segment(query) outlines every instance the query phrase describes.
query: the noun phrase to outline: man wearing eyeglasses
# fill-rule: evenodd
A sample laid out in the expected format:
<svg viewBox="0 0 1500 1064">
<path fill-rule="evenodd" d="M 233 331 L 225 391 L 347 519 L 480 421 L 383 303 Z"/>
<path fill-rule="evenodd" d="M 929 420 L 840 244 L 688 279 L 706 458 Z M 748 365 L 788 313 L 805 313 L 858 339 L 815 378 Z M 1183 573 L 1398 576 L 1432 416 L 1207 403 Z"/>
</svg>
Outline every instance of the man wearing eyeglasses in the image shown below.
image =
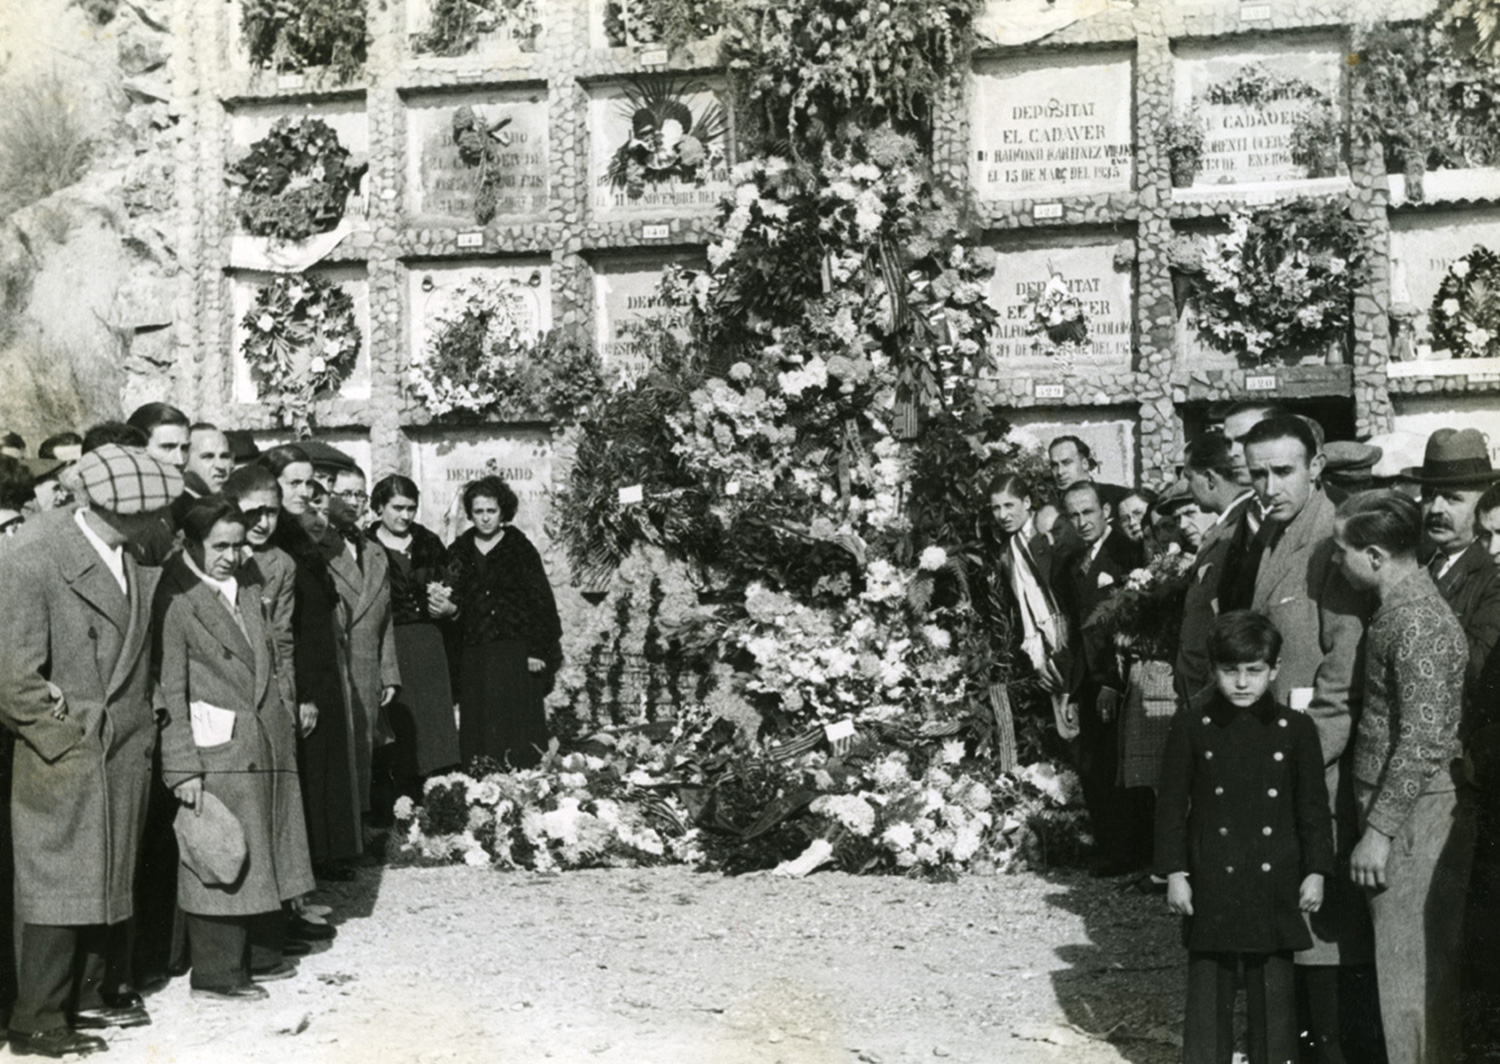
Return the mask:
<svg viewBox="0 0 1500 1064">
<path fill-rule="evenodd" d="M 364 813 L 369 811 L 373 749 L 392 741 L 393 736 L 381 710 L 397 695 L 401 682 L 396 654 L 388 566 L 384 550 L 368 550 L 359 524 L 369 510 L 365 474 L 355 466 L 340 467 L 330 479 L 330 528 L 322 543 L 346 614 L 350 671 L 355 707 L 357 778 Z"/>
</svg>

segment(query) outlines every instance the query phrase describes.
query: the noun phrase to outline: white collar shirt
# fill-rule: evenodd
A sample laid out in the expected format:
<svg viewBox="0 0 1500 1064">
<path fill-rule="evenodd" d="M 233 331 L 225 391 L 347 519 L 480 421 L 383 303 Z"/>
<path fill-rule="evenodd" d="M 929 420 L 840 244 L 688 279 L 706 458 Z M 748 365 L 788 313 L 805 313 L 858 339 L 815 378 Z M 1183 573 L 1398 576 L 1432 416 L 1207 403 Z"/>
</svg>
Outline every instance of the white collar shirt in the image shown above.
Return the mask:
<svg viewBox="0 0 1500 1064">
<path fill-rule="evenodd" d="M 235 577 L 231 576 L 221 581 L 209 576 L 196 564 L 191 555 L 184 551 L 181 556 L 188 568 L 203 582 L 218 593 L 232 613 L 237 610 L 238 583 Z"/>
<path fill-rule="evenodd" d="M 128 585 L 125 570 L 123 550 L 121 546 L 112 547 L 105 543 L 90 526 L 85 516 L 86 510 L 81 508 L 74 513 L 74 520 L 87 540 L 102 560 L 124 595 L 129 596 Z"/>
</svg>

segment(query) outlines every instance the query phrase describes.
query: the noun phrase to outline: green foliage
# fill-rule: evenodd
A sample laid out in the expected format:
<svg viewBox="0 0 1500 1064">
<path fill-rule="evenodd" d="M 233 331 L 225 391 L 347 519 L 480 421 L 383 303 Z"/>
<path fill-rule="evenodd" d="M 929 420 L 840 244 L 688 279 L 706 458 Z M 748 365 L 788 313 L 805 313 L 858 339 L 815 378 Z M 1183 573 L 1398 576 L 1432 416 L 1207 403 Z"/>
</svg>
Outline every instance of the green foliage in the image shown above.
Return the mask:
<svg viewBox="0 0 1500 1064">
<path fill-rule="evenodd" d="M 830 140 L 857 137 L 859 129 L 873 130 L 887 124 L 929 140 L 933 100 L 967 74 L 974 43 L 974 20 L 984 6 L 982 0 L 884 0 L 878 5 L 860 0 L 745 0 L 731 8 L 726 29 L 725 54 L 731 72 L 741 79 L 746 100 L 759 111 L 769 139 L 789 143 L 794 156 Z"/>
<path fill-rule="evenodd" d="M 1195 173 L 1199 169 L 1206 133 L 1206 125 L 1196 106 L 1190 106 L 1184 109 L 1174 109 L 1166 122 L 1162 125 L 1159 142 L 1168 155 L 1174 169 L 1182 167 Z"/>
<path fill-rule="evenodd" d="M 1450 351 L 1456 358 L 1500 357 L 1500 254 L 1477 244 L 1469 253 L 1454 261 L 1445 273 L 1432 301 L 1429 317 L 1433 346 Z"/>
<path fill-rule="evenodd" d="M 1420 175 L 1429 169 L 1495 165 L 1500 159 L 1500 63 L 1483 53 L 1456 49 L 1450 35 L 1432 21 L 1412 27 L 1379 27 L 1367 37 L 1354 68 L 1351 130 L 1365 144 L 1382 148 L 1388 172 L 1406 174 L 1409 179 L 1408 195 L 1421 199 Z"/>
<path fill-rule="evenodd" d="M 252 64 L 278 72 L 298 72 L 315 67 L 328 67 L 339 82 L 351 81 L 361 72 L 367 56 L 366 0 L 243 0 L 241 29 Z"/>
<path fill-rule="evenodd" d="M 502 28 L 511 29 L 523 51 L 534 51 L 541 26 L 537 4 L 540 0 L 434 0 L 431 7 L 429 25 L 425 31 L 411 36 L 411 48 L 414 53 L 450 57 L 463 56 L 473 51 L 481 35 Z"/>
<path fill-rule="evenodd" d="M 1332 176 L 1336 173 L 1341 156 L 1344 131 L 1338 112 L 1330 101 L 1313 104 L 1297 121 L 1290 136 L 1290 154 L 1293 161 L 1307 170 L 1309 178 Z"/>
<path fill-rule="evenodd" d="M 1482 62 L 1500 63 L 1500 3 L 1495 0 L 1453 0 L 1436 15 L 1437 25 L 1449 35 L 1458 50 Z"/>
<path fill-rule="evenodd" d="M 348 195 L 356 189 L 359 171 L 349 165 L 350 153 L 342 146 L 335 131 L 320 119 L 305 117 L 297 120 L 279 118 L 268 134 L 253 144 L 248 154 L 229 168 L 226 179 L 240 189 L 235 208 L 242 226 L 249 234 L 296 242 L 336 227 L 343 216 Z"/>
<path fill-rule="evenodd" d="M 96 136 L 81 116 L 72 86 L 54 73 L 25 82 L 10 91 L 7 108 L 0 116 L 0 214 L 8 214 L 36 202 L 78 181 L 84 175 L 93 152 Z"/>
<path fill-rule="evenodd" d="M 691 80 L 680 81 L 668 74 L 652 73 L 635 76 L 626 83 L 620 105 L 631 126 L 630 138 L 616 150 L 601 180 L 616 189 L 624 189 L 632 199 L 641 196 L 648 185 L 673 180 L 702 182 L 715 166 L 722 166 L 726 160 L 725 142 L 729 116 L 717 100 L 695 112 L 688 98 L 710 92 L 704 83 Z"/>
<path fill-rule="evenodd" d="M 619 47 L 634 44 L 661 43 L 671 50 L 679 49 L 694 41 L 709 37 L 721 30 L 729 0 L 607 0 L 604 12 L 605 35 L 610 46 Z"/>
<path fill-rule="evenodd" d="M 278 416 L 304 436 L 310 434 L 312 401 L 332 396 L 353 369 L 363 342 L 356 323 L 352 297 L 339 285 L 315 274 L 282 275 L 259 289 L 241 324 L 245 337 L 241 349 L 246 362 L 276 400 Z"/>
<path fill-rule="evenodd" d="M 1211 85 L 1205 93 L 1205 101 L 1217 105 L 1246 104 L 1262 108 L 1273 103 L 1291 100 L 1328 101 L 1327 94 L 1300 79 L 1278 75 L 1261 64 L 1252 64 L 1240 68 L 1231 79 Z"/>
<path fill-rule="evenodd" d="M 1302 199 L 1257 210 L 1231 214 L 1228 234 L 1208 239 L 1202 262 L 1202 272 L 1194 277 L 1199 331 L 1209 343 L 1255 364 L 1270 358 L 1322 349 L 1345 336 L 1352 320 L 1352 297 L 1366 274 L 1361 228 L 1341 201 Z"/>
</svg>

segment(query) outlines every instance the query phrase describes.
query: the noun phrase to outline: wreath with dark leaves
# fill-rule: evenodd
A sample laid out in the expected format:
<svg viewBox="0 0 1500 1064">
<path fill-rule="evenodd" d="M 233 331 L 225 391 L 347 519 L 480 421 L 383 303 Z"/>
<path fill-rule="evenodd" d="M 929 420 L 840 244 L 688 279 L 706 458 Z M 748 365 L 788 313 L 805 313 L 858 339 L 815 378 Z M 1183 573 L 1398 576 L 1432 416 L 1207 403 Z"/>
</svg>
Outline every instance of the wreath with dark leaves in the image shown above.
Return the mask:
<svg viewBox="0 0 1500 1064">
<path fill-rule="evenodd" d="M 240 189 L 235 208 L 241 227 L 252 235 L 296 242 L 335 228 L 343 217 L 348 196 L 355 190 L 365 166 L 350 166 L 350 153 L 342 146 L 335 131 L 319 118 L 305 117 L 299 120 L 280 118 L 265 137 L 254 143 L 246 156 L 231 166 L 226 179 Z"/>
<path fill-rule="evenodd" d="M 315 274 L 282 275 L 260 289 L 241 323 L 245 336 L 242 346 L 244 360 L 268 390 L 278 396 L 277 416 L 302 431 L 309 427 L 312 400 L 334 395 L 355 365 L 363 341 L 356 322 L 352 297 L 338 284 Z"/>
<path fill-rule="evenodd" d="M 1432 302 L 1429 318 L 1433 348 L 1449 350 L 1455 358 L 1500 357 L 1500 254 L 1477 244 L 1469 253 L 1454 261 L 1445 273 Z"/>
</svg>

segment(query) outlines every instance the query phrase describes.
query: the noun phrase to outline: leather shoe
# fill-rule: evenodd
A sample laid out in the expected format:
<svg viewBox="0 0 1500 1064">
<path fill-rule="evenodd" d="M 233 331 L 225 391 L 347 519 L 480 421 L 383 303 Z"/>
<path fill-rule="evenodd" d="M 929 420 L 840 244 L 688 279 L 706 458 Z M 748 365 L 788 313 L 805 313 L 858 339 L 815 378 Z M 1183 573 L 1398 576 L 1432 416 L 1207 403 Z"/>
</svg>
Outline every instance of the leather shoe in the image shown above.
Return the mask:
<svg viewBox="0 0 1500 1064">
<path fill-rule="evenodd" d="M 251 971 L 251 978 L 253 982 L 258 983 L 281 980 L 291 978 L 297 974 L 298 966 L 291 961 L 283 960 L 268 968 Z"/>
<path fill-rule="evenodd" d="M 253 983 L 244 986 L 220 989 L 192 988 L 191 995 L 194 999 L 228 1002 L 247 1002 L 265 1000 L 271 995 L 264 988 Z"/>
<path fill-rule="evenodd" d="M 288 921 L 287 930 L 288 937 L 310 942 L 331 940 L 336 936 L 337 932 L 333 926 L 325 923 L 316 923 L 299 916 L 294 916 Z"/>
<path fill-rule="evenodd" d="M 295 958 L 309 955 L 313 951 L 310 942 L 298 939 L 288 939 L 283 943 L 282 950 L 283 957 Z"/>
<path fill-rule="evenodd" d="M 134 990 L 127 987 L 123 987 L 114 991 L 100 990 L 100 997 L 104 1005 L 110 1008 L 140 1008 L 145 1006 L 142 996 Z"/>
<path fill-rule="evenodd" d="M 107 1050 L 107 1044 L 102 1038 L 77 1032 L 67 1027 L 61 1027 L 39 1032 L 24 1032 L 13 1029 L 9 1030 L 9 1044 L 11 1053 L 18 1056 L 38 1055 L 53 1058 L 86 1055 Z"/>
<path fill-rule="evenodd" d="M 82 1031 L 101 1031 L 109 1026 L 147 1026 L 151 1021 L 151 1014 L 145 1011 L 145 1005 L 140 996 L 132 990 L 129 996 L 135 997 L 136 1005 L 116 1005 L 106 1004 L 99 1008 L 80 1008 L 74 1018 L 74 1026 Z"/>
</svg>

